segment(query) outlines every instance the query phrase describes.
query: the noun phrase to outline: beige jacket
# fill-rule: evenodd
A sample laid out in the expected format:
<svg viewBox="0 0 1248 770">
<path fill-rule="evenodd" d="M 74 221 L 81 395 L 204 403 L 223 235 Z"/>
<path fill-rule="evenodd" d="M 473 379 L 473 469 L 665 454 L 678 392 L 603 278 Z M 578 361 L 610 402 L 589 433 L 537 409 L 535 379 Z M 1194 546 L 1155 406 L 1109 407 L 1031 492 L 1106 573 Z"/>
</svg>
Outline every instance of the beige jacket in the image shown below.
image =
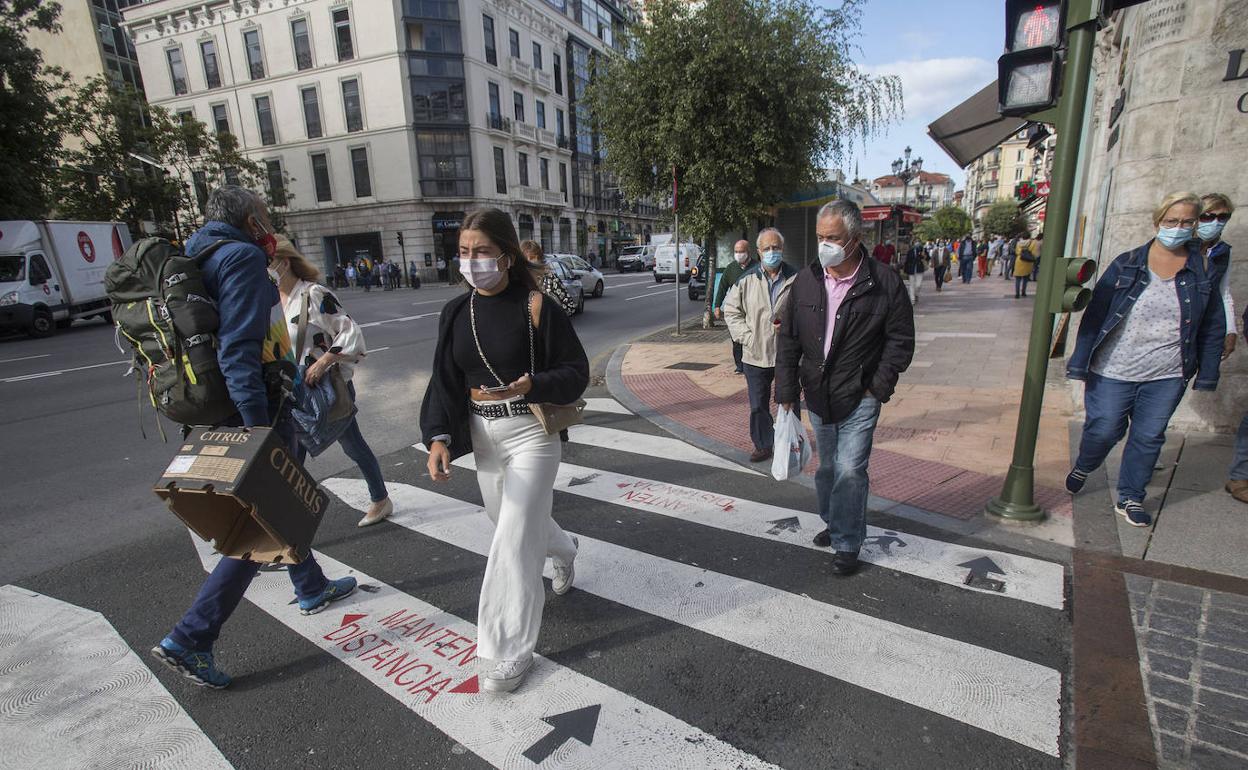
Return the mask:
<svg viewBox="0 0 1248 770">
<path fill-rule="evenodd" d="M 788 298 L 790 288 L 797 272 L 789 265 L 782 265 L 781 278 L 782 283 L 774 308 L 771 302 L 767 279 L 761 265 L 742 276 L 726 295 L 722 308 L 731 337 L 743 346 L 742 361 L 757 367 L 774 368 L 776 359 L 776 326 L 773 319 L 778 318 Z"/>
</svg>

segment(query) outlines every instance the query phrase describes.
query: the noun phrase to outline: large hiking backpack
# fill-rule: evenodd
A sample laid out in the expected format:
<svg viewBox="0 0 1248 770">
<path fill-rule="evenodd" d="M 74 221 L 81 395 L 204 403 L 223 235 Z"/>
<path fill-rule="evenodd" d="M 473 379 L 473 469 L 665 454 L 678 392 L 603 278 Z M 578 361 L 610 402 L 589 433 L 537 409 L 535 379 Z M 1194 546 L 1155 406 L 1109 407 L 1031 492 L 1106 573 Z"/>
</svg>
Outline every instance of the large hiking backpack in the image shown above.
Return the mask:
<svg viewBox="0 0 1248 770">
<path fill-rule="evenodd" d="M 217 241 L 193 256 L 185 256 L 179 248 L 163 238 L 145 238 L 134 243 L 105 273 L 105 287 L 112 304 L 112 314 L 120 337 L 128 341 L 133 349 L 133 370 L 138 378 L 140 393 L 146 392 L 154 408 L 173 421 L 185 425 L 217 425 L 237 413 L 218 363 L 216 341 L 220 320 L 215 302 L 208 296 L 200 269 L 204 261 L 226 241 Z"/>
</svg>

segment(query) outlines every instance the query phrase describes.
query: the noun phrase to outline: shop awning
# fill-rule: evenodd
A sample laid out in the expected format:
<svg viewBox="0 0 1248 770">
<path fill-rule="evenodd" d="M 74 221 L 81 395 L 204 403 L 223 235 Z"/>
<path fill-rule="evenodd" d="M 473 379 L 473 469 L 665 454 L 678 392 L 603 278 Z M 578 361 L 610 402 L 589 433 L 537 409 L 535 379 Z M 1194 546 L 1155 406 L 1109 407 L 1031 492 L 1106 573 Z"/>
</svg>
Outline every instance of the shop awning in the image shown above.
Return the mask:
<svg viewBox="0 0 1248 770">
<path fill-rule="evenodd" d="M 998 86 L 995 80 L 977 93 L 930 124 L 928 128 L 929 136 L 963 169 L 978 158 L 1027 125 L 1028 121 L 1022 118 L 1001 116 L 998 111 Z"/>
<path fill-rule="evenodd" d="M 869 222 L 886 221 L 892 218 L 892 206 L 871 206 L 862 208 L 862 215 L 863 221 Z"/>
</svg>

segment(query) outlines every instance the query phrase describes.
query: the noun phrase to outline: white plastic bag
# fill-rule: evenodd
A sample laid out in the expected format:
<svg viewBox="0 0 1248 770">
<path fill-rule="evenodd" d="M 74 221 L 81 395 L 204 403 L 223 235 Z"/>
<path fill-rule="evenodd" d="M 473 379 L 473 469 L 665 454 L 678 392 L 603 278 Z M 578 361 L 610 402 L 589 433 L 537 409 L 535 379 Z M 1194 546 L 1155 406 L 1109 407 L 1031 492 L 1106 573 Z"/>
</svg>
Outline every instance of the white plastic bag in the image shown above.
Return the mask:
<svg viewBox="0 0 1248 770">
<path fill-rule="evenodd" d="M 785 480 L 800 475 L 812 455 L 805 429 L 800 419 L 787 408 L 779 407 L 774 428 L 774 450 L 772 464 L 772 475 L 777 480 Z"/>
</svg>

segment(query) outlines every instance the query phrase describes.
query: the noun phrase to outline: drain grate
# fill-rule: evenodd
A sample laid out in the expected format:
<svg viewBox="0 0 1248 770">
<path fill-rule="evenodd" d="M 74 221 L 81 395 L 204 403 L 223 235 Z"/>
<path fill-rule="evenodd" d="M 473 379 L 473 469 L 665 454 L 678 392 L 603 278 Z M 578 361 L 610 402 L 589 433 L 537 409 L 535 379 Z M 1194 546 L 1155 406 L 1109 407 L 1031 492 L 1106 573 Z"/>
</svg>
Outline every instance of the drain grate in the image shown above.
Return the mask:
<svg viewBox="0 0 1248 770">
<path fill-rule="evenodd" d="M 665 367 L 669 369 L 691 371 L 705 371 L 714 368 L 715 364 L 696 362 L 679 362 Z"/>
</svg>

